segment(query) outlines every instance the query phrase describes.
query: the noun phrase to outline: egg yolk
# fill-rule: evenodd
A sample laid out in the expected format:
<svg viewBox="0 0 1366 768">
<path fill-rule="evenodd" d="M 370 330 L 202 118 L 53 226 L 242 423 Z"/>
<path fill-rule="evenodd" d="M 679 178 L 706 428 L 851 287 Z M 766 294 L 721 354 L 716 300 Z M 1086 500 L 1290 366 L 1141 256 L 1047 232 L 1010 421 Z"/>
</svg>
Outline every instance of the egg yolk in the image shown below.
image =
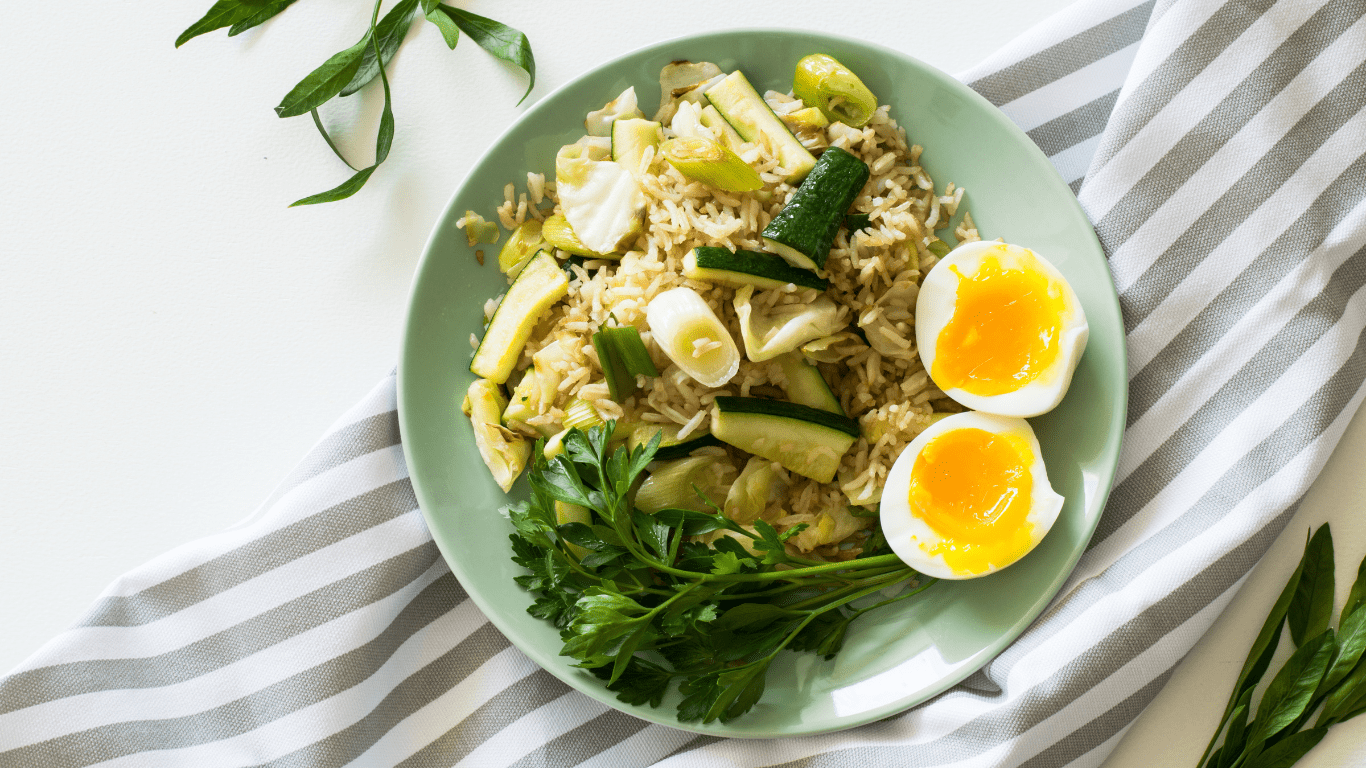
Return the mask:
<svg viewBox="0 0 1366 768">
<path fill-rule="evenodd" d="M 948 567 L 959 574 L 982 574 L 992 566 L 1003 567 L 1025 555 L 1032 546 L 1033 524 L 1028 521 L 1033 481 L 1029 470 L 1032 454 L 1029 444 L 1018 436 L 971 428 L 948 431 L 934 438 L 922 449 L 913 466 L 909 488 L 910 513 L 924 521 L 941 538 L 935 542 L 919 542 L 928 555 L 942 555 Z"/>
<path fill-rule="evenodd" d="M 1028 261 L 1035 261 L 1032 253 L 1028 253 L 1022 268 L 1007 268 L 995 254 L 987 255 L 974 275 L 965 276 L 954 266 L 949 268 L 958 276 L 953 316 L 938 336 L 931 375 L 942 389 L 957 388 L 978 396 L 999 395 L 1015 391 L 1037 378 L 1054 363 L 1058 355 L 1058 342 L 1066 306 L 1061 286 L 1039 270 L 1029 269 Z"/>
</svg>

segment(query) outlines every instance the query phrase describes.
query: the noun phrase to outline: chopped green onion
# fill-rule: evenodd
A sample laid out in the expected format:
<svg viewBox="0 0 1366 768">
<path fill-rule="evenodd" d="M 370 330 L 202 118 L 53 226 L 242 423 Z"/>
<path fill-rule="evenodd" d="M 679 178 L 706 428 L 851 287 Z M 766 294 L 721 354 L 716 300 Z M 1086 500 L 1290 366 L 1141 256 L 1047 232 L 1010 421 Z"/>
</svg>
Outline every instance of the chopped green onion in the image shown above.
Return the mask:
<svg viewBox="0 0 1366 768">
<path fill-rule="evenodd" d="M 759 174 L 731 150 L 714 141 L 694 137 L 667 140 L 661 147 L 661 153 L 670 164 L 685 176 L 725 191 L 744 192 L 760 189 L 764 186 Z"/>
<path fill-rule="evenodd" d="M 611 341 L 615 351 L 620 357 L 627 370 L 632 376 L 639 375 L 657 378 L 660 374 L 649 355 L 648 351 L 637 329 L 631 325 L 615 328 L 605 329 L 604 333 Z"/>
<path fill-rule="evenodd" d="M 793 94 L 807 105 L 817 107 L 829 120 L 842 122 L 855 127 L 861 127 L 870 119 L 877 106 L 877 99 L 858 77 L 832 57 L 824 54 L 812 54 L 799 61 L 794 74 Z"/>
<path fill-rule="evenodd" d="M 497 241 L 499 236 L 499 229 L 496 223 L 485 221 L 483 217 L 473 211 L 467 210 L 466 215 L 456 222 L 456 226 L 465 230 L 468 244 L 472 247 L 479 243 L 493 243 Z"/>
<path fill-rule="evenodd" d="M 870 227 L 870 214 L 862 213 L 845 214 L 844 225 L 847 230 L 852 232 L 864 229 Z"/>
<path fill-rule="evenodd" d="M 941 258 L 947 255 L 951 250 L 947 243 L 946 243 L 941 240 L 935 240 L 928 245 L 926 249 L 936 256 Z"/>
<path fill-rule="evenodd" d="M 586 401 L 576 398 L 565 407 L 565 416 L 562 421 L 564 428 L 576 428 L 585 429 L 603 424 L 603 420 L 594 407 Z"/>
<path fill-rule="evenodd" d="M 634 376 L 630 374 L 612 339 L 603 329 L 592 335 L 592 343 L 597 353 L 612 400 L 619 403 L 636 390 L 636 381 Z"/>
<path fill-rule="evenodd" d="M 544 241 L 541 234 L 542 226 L 541 222 L 534 219 L 529 219 L 515 229 L 500 251 L 498 257 L 499 267 L 502 272 L 514 278 L 541 247 Z"/>
<path fill-rule="evenodd" d="M 589 249 L 582 243 L 574 232 L 567 219 L 563 215 L 557 214 L 547 218 L 542 225 L 541 234 L 544 239 L 556 248 L 577 255 L 591 257 L 601 257 L 601 255 Z"/>
</svg>

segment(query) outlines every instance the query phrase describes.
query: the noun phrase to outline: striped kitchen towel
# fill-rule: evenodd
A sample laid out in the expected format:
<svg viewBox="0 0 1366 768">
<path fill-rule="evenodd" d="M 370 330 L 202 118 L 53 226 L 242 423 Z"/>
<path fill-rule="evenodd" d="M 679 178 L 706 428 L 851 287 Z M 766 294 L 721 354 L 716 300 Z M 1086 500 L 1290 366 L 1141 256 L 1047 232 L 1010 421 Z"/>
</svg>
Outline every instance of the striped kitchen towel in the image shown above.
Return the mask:
<svg viewBox="0 0 1366 768">
<path fill-rule="evenodd" d="M 772 741 L 721 740 L 645 723 L 575 693 L 525 658 L 483 618 L 444 565 L 417 511 L 401 453 L 391 377 L 339 422 L 255 516 L 234 528 L 178 549 L 119 579 L 83 620 L 0 681 L 0 766 L 441 766 L 1098 765 L 1210 624 L 1291 515 L 1363 397 L 1366 356 L 1366 0 L 1082 0 L 963 77 L 1029 132 L 1073 187 L 1101 237 L 1121 297 L 1130 350 L 1130 413 L 1117 483 L 1093 543 L 1054 604 L 1014 645 L 966 683 L 902 715 L 843 733 Z"/>
</svg>

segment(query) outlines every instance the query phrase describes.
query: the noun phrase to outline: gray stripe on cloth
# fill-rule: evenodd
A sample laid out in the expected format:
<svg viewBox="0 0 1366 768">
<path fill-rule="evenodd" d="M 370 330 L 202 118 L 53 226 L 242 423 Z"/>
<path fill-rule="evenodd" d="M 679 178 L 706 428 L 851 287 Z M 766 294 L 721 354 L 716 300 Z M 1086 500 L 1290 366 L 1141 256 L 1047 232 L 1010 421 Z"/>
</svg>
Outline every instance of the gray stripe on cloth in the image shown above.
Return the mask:
<svg viewBox="0 0 1366 768">
<path fill-rule="evenodd" d="M 1271 7 L 1276 4 L 1276 0 L 1242 0 L 1227 3 L 1212 15 L 1171 53 L 1168 58 L 1127 94 L 1124 102 L 1118 106 L 1112 125 L 1108 127 L 1091 165 L 1092 170 L 1105 165 L 1152 119 Z"/>
<path fill-rule="evenodd" d="M 1161 207 L 1210 162 L 1211 158 L 1255 117 L 1366 9 L 1360 8 L 1360 0 L 1339 0 L 1322 8 L 1312 21 L 1306 23 L 1172 147 L 1095 227 L 1103 243 L 1124 243 L 1147 222 L 1151 222 Z M 1122 293 L 1126 331 L 1132 331 L 1204 258 L 1250 217 L 1301 167 L 1300 159 L 1308 157 L 1360 109 L 1365 63 L 1332 89 L 1234 183 L 1227 187 L 1138 280 Z M 1330 23 L 1337 34 L 1326 33 Z"/>
<path fill-rule="evenodd" d="M 286 488 L 296 486 L 368 453 L 401 444 L 397 409 L 364 418 L 329 434 L 305 456 L 304 460 L 293 470 L 282 485 Z"/>
<path fill-rule="evenodd" d="M 1153 359 L 1130 378 L 1128 424 L 1134 424 L 1164 395 L 1249 312 L 1256 308 L 1282 277 L 1303 261 L 1307 253 L 1322 246 L 1331 231 L 1366 195 L 1366 155 L 1362 155 L 1320 195 L 1298 220 L 1294 223 L 1268 248 L 1256 256 L 1248 266 L 1180 331 Z"/>
<path fill-rule="evenodd" d="M 146 751 L 186 748 L 237 736 L 345 691 L 369 679 L 409 637 L 442 616 L 467 597 L 453 575 L 447 572 L 416 595 L 373 640 L 234 701 L 183 717 L 154 720 L 127 721 L 75 732 L 0 755 L 0 764 L 32 766 L 43 765 L 80 766 Z"/>
<path fill-rule="evenodd" d="M 1068 184 L 1069 187 L 1074 195 L 1080 194 L 1081 185 L 1082 186 L 1085 180 L 1084 176 L 1083 178 L 1077 179 Z"/>
<path fill-rule="evenodd" d="M 1045 154 L 1050 157 L 1101 134 L 1106 125 L 1119 93 L 1117 89 L 1063 115 L 1057 117 L 1027 132 L 1028 136 Z"/>
<path fill-rule="evenodd" d="M 511 764 L 507 768 L 565 768 L 578 765 L 639 732 L 650 725 L 648 722 L 612 709 L 555 738 Z"/>
<path fill-rule="evenodd" d="M 1316 341 L 1335 326 L 1343 316 L 1347 303 L 1366 284 L 1366 249 L 1362 249 L 1337 269 L 1322 292 L 1304 306 L 1249 360 L 1242 366 L 1126 478 L 1113 488 L 1106 509 L 1088 548 L 1094 548 L 1135 515 L 1180 474 L 1235 419 L 1241 415 L 1252 401 L 1259 397 Z"/>
<path fill-rule="evenodd" d="M 1033 686 L 1012 703 L 999 706 L 934 741 L 919 745 L 914 754 L 899 746 L 886 747 L 864 746 L 825 753 L 771 766 L 777 768 L 842 768 L 851 764 L 911 766 L 925 768 L 970 759 L 1030 730 L 1115 674 L 1121 668 L 1192 618 L 1214 598 L 1234 586 L 1246 571 L 1244 564 L 1256 562 L 1277 536 L 1290 515 L 1287 510 L 1230 551 L 1105 636 L 1046 679 Z M 944 696 L 986 698 L 974 693 L 954 691 Z M 1154 671 L 1154 676 L 1167 674 L 1171 668 Z"/>
<path fill-rule="evenodd" d="M 1154 3 L 1150 0 L 1011 65 L 972 82 L 968 85 L 997 106 L 1004 105 L 1106 57 L 1140 40 L 1146 27 Z"/>
<path fill-rule="evenodd" d="M 570 692 L 568 686 L 543 669 L 537 670 L 486 700 L 482 705 L 452 728 L 398 764 L 395 768 L 446 768 L 459 762 L 484 743 L 524 716 Z"/>
<path fill-rule="evenodd" d="M 510 647 L 510 643 L 489 623 L 485 623 L 450 650 L 397 683 L 372 710 L 354 723 L 299 750 L 259 765 L 254 768 L 338 768 L 355 760 L 399 723 L 438 698 L 474 673 L 496 655 Z M 466 719 L 478 718 L 483 710 L 500 697 L 516 699 L 514 706 L 525 707 L 528 712 L 550 700 L 536 696 L 533 687 L 528 685 L 529 678 L 524 678 L 500 693 L 473 713 Z M 449 766 L 458 759 L 447 755 L 444 765 Z M 549 674 L 539 670 L 529 677 Z"/>
<path fill-rule="evenodd" d="M 1019 765 L 1018 768 L 1055 768 L 1068 765 L 1089 752 L 1097 745 L 1103 743 L 1134 721 L 1162 689 L 1175 670 L 1173 666 L 1155 677 L 1146 684 L 1098 717 L 1090 721 Z"/>
<path fill-rule="evenodd" d="M 108 597 L 98 603 L 78 626 L 93 627 L 135 627 L 157 621 L 305 556 L 383 523 L 417 510 L 418 506 L 410 481 L 405 477 L 358 495 L 262 536 L 166 580 L 131 595 Z"/>
<path fill-rule="evenodd" d="M 440 555 L 434 543 L 428 542 L 266 611 L 236 625 L 172 651 L 151 657 L 73 662 L 22 671 L 0 681 L 0 714 L 74 695 L 113 689 L 142 689 L 162 687 L 198 677 L 238 661 L 282 641 L 375 602 L 403 588 L 427 570 Z"/>
</svg>

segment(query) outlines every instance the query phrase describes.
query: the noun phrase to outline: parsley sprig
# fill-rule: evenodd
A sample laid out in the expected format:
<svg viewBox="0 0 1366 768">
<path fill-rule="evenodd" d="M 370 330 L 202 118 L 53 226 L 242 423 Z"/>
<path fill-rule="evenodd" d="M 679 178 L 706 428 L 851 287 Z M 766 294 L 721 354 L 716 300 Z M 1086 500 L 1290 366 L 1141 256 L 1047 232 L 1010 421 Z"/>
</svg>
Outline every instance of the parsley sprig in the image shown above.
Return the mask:
<svg viewBox="0 0 1366 768">
<path fill-rule="evenodd" d="M 680 721 L 728 721 L 748 711 L 762 697 L 767 669 L 783 649 L 813 652 L 830 659 L 840 650 L 851 622 L 870 610 L 913 597 L 934 583 L 903 564 L 876 535 L 858 558 L 845 562 L 822 562 L 790 554 L 784 544 L 806 526 L 799 524 L 781 533 L 760 519 L 751 531 L 729 519 L 708 500 L 713 513 L 671 508 L 649 515 L 633 507 L 630 493 L 659 448 L 659 434 L 647 446 L 612 447 L 613 422 L 586 430 L 574 429 L 564 438 L 564 453 L 547 460 L 539 448 L 528 476 L 532 497 L 507 509 L 516 531 L 511 537 L 513 560 L 529 572 L 516 580 L 536 596 L 528 611 L 560 628 L 564 654 L 597 674 L 623 703 L 658 705 L 676 680 L 683 697 L 677 708 Z M 556 503 L 590 509 L 592 522 L 559 522 Z M 880 591 L 919 578 L 918 584 L 891 597 L 867 604 Z M 708 544 L 691 538 L 719 531 L 723 534 Z"/>
<path fill-rule="evenodd" d="M 489 53 L 522 69 L 530 77 L 524 99 L 535 83 L 535 64 L 528 39 L 520 31 L 491 19 L 433 0 L 400 0 L 380 19 L 381 0 L 375 0 L 368 29 L 358 42 L 329 58 L 290 90 L 275 110 L 280 118 L 309 114 L 328 147 L 353 171 L 353 175 L 333 189 L 295 201 L 290 207 L 342 200 L 356 193 L 387 157 L 393 142 L 394 126 L 390 85 L 384 69 L 397 51 L 420 10 L 422 17 L 435 25 L 450 49 L 454 50 L 462 32 Z M 345 97 L 357 92 L 378 76 L 383 84 L 384 105 L 376 141 L 375 161 L 370 165 L 359 169 L 345 158 L 324 126 L 317 109 L 335 97 Z M 176 48 L 195 37 L 227 27 L 230 37 L 262 24 L 290 6 L 296 0 L 217 0 L 204 17 L 184 31 L 175 42 Z"/>
</svg>

